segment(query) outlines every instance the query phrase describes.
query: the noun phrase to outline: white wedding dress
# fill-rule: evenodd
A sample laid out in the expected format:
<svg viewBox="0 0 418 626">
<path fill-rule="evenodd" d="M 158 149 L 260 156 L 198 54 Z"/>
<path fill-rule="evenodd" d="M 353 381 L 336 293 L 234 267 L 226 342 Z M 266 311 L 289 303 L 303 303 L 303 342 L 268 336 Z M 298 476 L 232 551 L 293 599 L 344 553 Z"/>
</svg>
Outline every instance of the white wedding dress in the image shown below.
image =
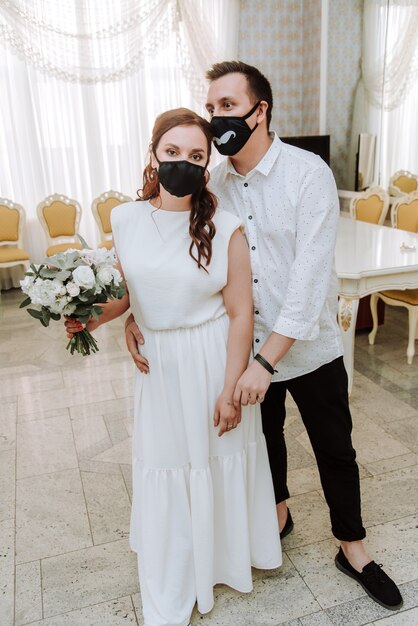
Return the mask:
<svg viewBox="0 0 418 626">
<path fill-rule="evenodd" d="M 149 376 L 136 371 L 133 446 L 133 496 L 130 539 L 132 549 L 138 553 L 138 565 L 145 626 L 187 626 L 196 599 L 200 613 L 206 613 L 213 608 L 213 584 L 223 583 L 244 593 L 252 590 L 251 566 L 264 569 L 277 568 L 282 562 L 273 490 L 259 406 L 243 407 L 241 424 L 220 438 L 213 424 L 215 402 L 223 387 L 229 323 L 221 292 L 227 281 L 228 247 L 231 235 L 241 225 L 237 217 L 219 210 L 215 213 L 216 234 L 212 243 L 213 255 L 207 273 L 189 256 L 189 212 L 158 211 L 146 201 L 122 204 L 112 211 L 112 227 L 115 245 L 127 281 L 132 311 L 146 340 L 140 351 L 150 362 Z"/>
</svg>

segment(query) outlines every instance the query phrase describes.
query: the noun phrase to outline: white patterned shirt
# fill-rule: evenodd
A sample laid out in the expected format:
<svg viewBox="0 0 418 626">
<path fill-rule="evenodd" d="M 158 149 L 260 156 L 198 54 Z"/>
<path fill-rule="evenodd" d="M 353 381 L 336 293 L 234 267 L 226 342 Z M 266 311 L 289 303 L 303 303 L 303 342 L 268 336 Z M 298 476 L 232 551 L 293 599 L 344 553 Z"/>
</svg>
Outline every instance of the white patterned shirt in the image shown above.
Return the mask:
<svg viewBox="0 0 418 626">
<path fill-rule="evenodd" d="M 228 158 L 213 169 L 209 186 L 219 199 L 219 208 L 237 214 L 244 223 L 251 257 L 254 310 L 254 353 L 258 352 L 272 331 L 297 340 L 277 365 L 273 381 L 288 380 L 312 371 L 342 355 L 343 349 L 337 318 L 337 279 L 334 263 L 334 252 L 339 211 L 338 195 L 331 170 L 319 156 L 282 142 L 276 134 L 272 134 L 273 140 L 269 150 L 255 167 L 245 176 L 239 175 Z"/>
</svg>

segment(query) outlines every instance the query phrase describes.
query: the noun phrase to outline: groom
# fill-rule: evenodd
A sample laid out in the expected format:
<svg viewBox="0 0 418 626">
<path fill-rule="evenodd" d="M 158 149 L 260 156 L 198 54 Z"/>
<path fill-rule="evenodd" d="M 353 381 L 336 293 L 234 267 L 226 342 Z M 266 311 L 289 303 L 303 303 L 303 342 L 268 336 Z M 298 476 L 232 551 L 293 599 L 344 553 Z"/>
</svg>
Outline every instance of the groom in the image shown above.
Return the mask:
<svg viewBox="0 0 418 626">
<path fill-rule="evenodd" d="M 258 69 L 238 61 L 217 63 L 206 73 L 210 83 L 206 105 L 214 132 L 214 143 L 220 153 L 229 157 L 211 172 L 211 188 L 218 198 L 220 207 L 239 216 L 244 224 L 250 251 L 253 277 L 254 321 L 254 360 L 238 381 L 234 399 L 246 403 L 262 402 L 263 429 L 266 438 L 276 497 L 280 534 L 283 539 L 294 527 L 286 501 L 289 496 L 287 485 L 287 456 L 284 435 L 285 397 L 288 390 L 297 404 L 314 451 L 326 500 L 329 507 L 333 533 L 341 545 L 335 560 L 336 568 L 360 583 L 371 598 L 388 609 L 398 609 L 402 604 L 402 597 L 396 585 L 367 554 L 363 542 L 366 533 L 361 520 L 359 474 L 351 439 L 352 422 L 348 403 L 347 377 L 343 362 L 340 332 L 336 321 L 337 285 L 334 263 L 334 251 L 339 208 L 335 182 L 330 169 L 318 156 L 283 143 L 274 132 L 269 132 L 273 103 L 272 89 L 269 82 Z M 128 348 L 136 362 L 141 363 L 136 343 L 144 341 L 131 315 L 126 321 L 126 337 Z"/>
</svg>

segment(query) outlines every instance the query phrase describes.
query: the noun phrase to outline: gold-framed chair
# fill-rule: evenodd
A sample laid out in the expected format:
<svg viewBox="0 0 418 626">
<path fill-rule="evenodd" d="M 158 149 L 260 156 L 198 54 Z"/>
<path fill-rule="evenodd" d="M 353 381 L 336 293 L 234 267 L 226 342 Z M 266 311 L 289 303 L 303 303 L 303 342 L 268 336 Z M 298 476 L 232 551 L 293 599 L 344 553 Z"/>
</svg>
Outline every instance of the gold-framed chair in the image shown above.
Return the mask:
<svg viewBox="0 0 418 626">
<path fill-rule="evenodd" d="M 132 198 L 114 190 L 110 190 L 103 193 L 92 201 L 91 208 L 99 230 L 101 239 L 102 240 L 98 247 L 105 247 L 110 250 L 113 246 L 112 232 L 111 227 L 110 214 L 114 207 L 122 203 L 131 202 Z"/>
<path fill-rule="evenodd" d="M 389 194 L 396 197 L 401 196 L 412 193 L 418 191 L 418 175 L 410 172 L 406 170 L 400 170 L 392 175 L 389 181 Z"/>
<path fill-rule="evenodd" d="M 351 218 L 354 219 L 370 223 L 379 224 L 384 224 L 389 207 L 389 196 L 385 190 L 379 187 L 372 187 L 351 199 L 349 208 Z"/>
<path fill-rule="evenodd" d="M 51 256 L 60 252 L 63 252 L 70 248 L 82 249 L 81 243 L 75 239 L 78 232 L 81 216 L 81 206 L 77 201 L 62 194 L 54 194 L 49 196 L 39 203 L 37 207 L 37 214 L 46 235 L 48 244 L 46 255 Z"/>
<path fill-rule="evenodd" d="M 22 237 L 25 220 L 25 212 L 22 206 L 6 198 L 0 198 L 0 268 L 4 269 L 22 265 L 26 272 L 29 268 L 29 255 L 23 247 Z"/>
<path fill-rule="evenodd" d="M 380 298 L 388 305 L 405 307 L 408 311 L 408 325 L 409 329 L 407 351 L 407 364 L 412 364 L 413 359 L 415 352 L 415 341 L 418 337 L 418 289 L 410 289 L 406 290 L 388 290 L 372 294 L 370 303 L 373 322 L 373 328 L 369 335 L 369 344 L 374 345 L 377 329 L 377 303 Z M 392 227 L 413 232 L 418 232 L 418 192 L 402 196 L 394 202 L 392 206 L 391 217 Z"/>
</svg>

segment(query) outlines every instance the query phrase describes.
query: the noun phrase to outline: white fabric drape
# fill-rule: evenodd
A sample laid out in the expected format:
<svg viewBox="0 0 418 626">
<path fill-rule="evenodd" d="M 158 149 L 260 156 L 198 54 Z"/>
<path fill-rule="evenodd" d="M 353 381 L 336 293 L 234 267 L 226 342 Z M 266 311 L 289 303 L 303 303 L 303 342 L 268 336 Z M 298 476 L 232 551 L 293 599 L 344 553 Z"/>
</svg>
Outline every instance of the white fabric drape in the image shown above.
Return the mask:
<svg viewBox="0 0 418 626">
<path fill-rule="evenodd" d="M 13 2 L 2 2 L 2 15 L 14 5 L 30 11 L 29 33 L 33 31 L 33 21 L 42 22 L 35 27 L 49 33 L 43 48 L 40 37 L 35 39 L 46 58 L 52 59 L 56 66 L 67 58 L 64 51 L 58 50 L 51 56 L 47 42 L 63 35 L 50 30 L 53 26 L 74 34 L 96 34 L 105 28 L 104 17 L 110 6 L 112 20 L 118 8 L 120 15 L 115 25 L 126 24 L 128 11 L 143 6 L 173 12 L 173 28 L 167 31 L 149 55 L 150 45 L 142 51 L 142 60 L 136 69 L 126 71 L 121 80 L 110 80 L 107 74 L 98 79 L 99 71 L 110 72 L 129 63 L 129 54 L 135 55 L 141 44 L 141 39 L 133 39 L 132 31 L 142 30 L 136 23 L 114 38 L 90 39 L 94 66 L 85 65 L 85 45 L 81 44 L 78 64 L 71 47 L 69 59 L 80 72 L 93 70 L 95 81 L 64 81 L 21 54 L 0 34 L 0 84 L 2 96 L 0 100 L 0 195 L 14 200 L 25 207 L 27 218 L 24 243 L 33 261 L 38 262 L 44 258 L 46 244 L 35 210 L 37 203 L 49 194 L 63 193 L 79 201 L 83 209 L 80 232 L 92 246 L 98 243 L 98 233 L 90 208 L 92 199 L 107 189 L 112 188 L 134 197 L 142 182 L 141 177 L 152 127 L 156 115 L 170 108 L 186 106 L 203 114 L 206 91 L 204 72 L 213 62 L 237 57 L 239 0 L 135 0 L 105 1 L 81 0 L 75 3 Z M 89 17 L 88 29 L 73 30 L 79 22 L 65 21 L 66 11 L 70 4 Z M 20 38 L 27 35 L 22 20 L 27 19 L 19 15 L 12 24 L 20 22 Z M 12 279 L 4 280 L 4 271 L 0 275 L 2 289 L 9 287 Z M 155 22 L 158 36 L 161 27 Z"/>
<path fill-rule="evenodd" d="M 377 139 L 375 181 L 386 188 L 390 177 L 397 169 L 406 169 L 418 172 L 418 151 L 416 141 L 418 130 L 418 117 L 416 113 L 418 102 L 418 0 L 365 0 L 363 22 L 363 44 L 362 48 L 361 77 L 356 94 L 353 118 L 349 168 L 354 180 L 355 158 L 359 132 L 376 133 Z"/>
</svg>

